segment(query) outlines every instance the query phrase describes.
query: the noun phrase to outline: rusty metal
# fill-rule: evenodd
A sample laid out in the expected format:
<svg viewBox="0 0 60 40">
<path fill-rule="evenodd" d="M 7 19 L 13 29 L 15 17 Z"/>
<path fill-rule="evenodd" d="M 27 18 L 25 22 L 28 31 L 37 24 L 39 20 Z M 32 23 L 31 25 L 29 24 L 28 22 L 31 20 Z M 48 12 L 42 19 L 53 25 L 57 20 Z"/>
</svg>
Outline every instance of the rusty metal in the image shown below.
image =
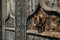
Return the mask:
<svg viewBox="0 0 60 40">
<path fill-rule="evenodd" d="M 40 29 L 40 31 L 44 31 L 43 26 L 45 24 L 46 21 L 46 15 L 43 9 L 41 9 L 37 12 L 37 15 L 34 16 L 32 19 L 32 24 L 34 27 L 38 28 L 38 31 L 39 31 L 39 29 Z M 36 23 L 35 23 L 35 20 L 36 20 Z M 41 28 L 41 29 L 40 28 Z"/>
<path fill-rule="evenodd" d="M 57 6 L 60 7 L 60 0 L 57 1 Z"/>
</svg>

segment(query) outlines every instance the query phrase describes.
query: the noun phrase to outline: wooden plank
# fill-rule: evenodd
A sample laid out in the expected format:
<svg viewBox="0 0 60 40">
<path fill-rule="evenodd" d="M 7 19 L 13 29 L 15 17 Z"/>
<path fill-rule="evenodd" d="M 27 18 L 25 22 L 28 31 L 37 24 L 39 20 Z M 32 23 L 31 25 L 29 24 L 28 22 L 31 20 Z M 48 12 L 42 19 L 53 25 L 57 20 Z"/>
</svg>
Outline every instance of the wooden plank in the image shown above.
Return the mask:
<svg viewBox="0 0 60 40">
<path fill-rule="evenodd" d="M 5 29 L 7 30 L 11 30 L 15 31 L 15 28 L 6 27 Z"/>
<path fill-rule="evenodd" d="M 9 31 L 5 31 L 6 33 L 6 40 L 15 40 L 15 32 Z"/>
<path fill-rule="evenodd" d="M 47 32 L 38 33 L 38 30 L 27 30 L 27 32 L 26 30 L 27 34 L 32 34 L 40 36 L 44 36 L 49 37 L 59 38 L 60 40 L 60 32 L 49 32 L 45 31 Z"/>
</svg>

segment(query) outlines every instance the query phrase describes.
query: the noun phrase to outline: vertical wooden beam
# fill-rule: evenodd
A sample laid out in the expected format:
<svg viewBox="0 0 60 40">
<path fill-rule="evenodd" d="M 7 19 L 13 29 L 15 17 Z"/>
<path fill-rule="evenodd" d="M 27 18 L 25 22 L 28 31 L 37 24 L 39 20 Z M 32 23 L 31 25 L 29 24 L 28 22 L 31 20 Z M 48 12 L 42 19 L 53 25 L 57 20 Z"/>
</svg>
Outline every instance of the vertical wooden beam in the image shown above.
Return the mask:
<svg viewBox="0 0 60 40">
<path fill-rule="evenodd" d="M 5 40 L 5 20 L 6 8 L 6 0 L 2 0 L 2 40 Z"/>
</svg>

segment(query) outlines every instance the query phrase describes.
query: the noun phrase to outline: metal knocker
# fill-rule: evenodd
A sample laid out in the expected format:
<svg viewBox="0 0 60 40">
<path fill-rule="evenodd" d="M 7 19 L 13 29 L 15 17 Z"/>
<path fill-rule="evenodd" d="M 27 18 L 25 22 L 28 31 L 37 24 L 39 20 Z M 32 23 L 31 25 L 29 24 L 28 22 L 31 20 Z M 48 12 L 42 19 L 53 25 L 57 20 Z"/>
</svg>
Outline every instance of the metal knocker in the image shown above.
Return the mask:
<svg viewBox="0 0 60 40">
<path fill-rule="evenodd" d="M 36 14 L 32 19 L 32 24 L 34 27 L 38 27 L 37 26 L 39 23 L 39 18 Z"/>
<path fill-rule="evenodd" d="M 42 26 L 45 24 L 46 20 L 46 16 L 44 11 L 42 10 L 44 9 L 40 9 L 38 13 L 37 12 L 37 16 L 36 14 L 32 19 L 32 24 L 33 26 L 38 28 L 38 32 L 43 32 L 45 28 Z M 36 23 L 35 21 L 36 19 Z"/>
</svg>

